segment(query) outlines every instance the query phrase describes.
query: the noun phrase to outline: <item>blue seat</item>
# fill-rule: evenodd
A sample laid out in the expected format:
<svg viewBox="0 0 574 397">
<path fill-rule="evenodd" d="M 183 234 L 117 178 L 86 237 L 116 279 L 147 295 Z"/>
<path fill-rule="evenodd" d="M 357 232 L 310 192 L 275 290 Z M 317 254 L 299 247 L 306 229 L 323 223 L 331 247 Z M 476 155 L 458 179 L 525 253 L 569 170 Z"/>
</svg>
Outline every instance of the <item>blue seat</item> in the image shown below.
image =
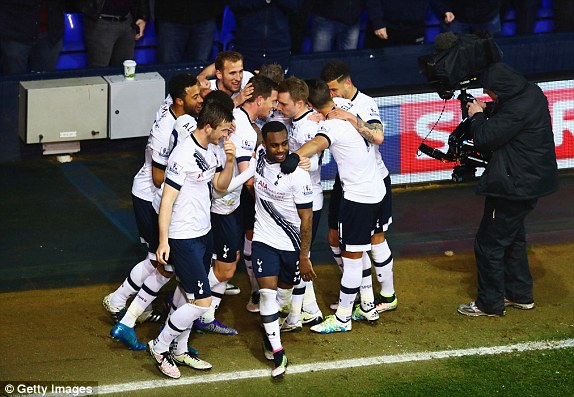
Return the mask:
<svg viewBox="0 0 574 397">
<path fill-rule="evenodd" d="M 214 43 L 218 46 L 220 51 L 233 49 L 233 42 L 235 34 L 236 26 L 234 15 L 228 5 L 224 9 L 221 27 L 218 33 L 218 37 L 215 39 Z"/>
<path fill-rule="evenodd" d="M 85 51 L 85 46 L 83 32 L 83 14 L 73 13 L 65 13 L 65 21 L 63 41 L 62 52 L 77 51 Z"/>
</svg>

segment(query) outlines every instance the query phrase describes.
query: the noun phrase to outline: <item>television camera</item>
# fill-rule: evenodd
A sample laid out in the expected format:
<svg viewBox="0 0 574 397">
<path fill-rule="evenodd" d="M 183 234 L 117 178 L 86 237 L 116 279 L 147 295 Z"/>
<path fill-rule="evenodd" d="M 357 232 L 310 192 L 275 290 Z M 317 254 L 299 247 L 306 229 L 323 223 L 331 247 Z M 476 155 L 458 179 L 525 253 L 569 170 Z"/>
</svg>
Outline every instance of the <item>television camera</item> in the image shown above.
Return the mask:
<svg viewBox="0 0 574 397">
<path fill-rule="evenodd" d="M 450 33 L 443 33 L 438 35 L 435 42 L 436 52 L 419 57 L 419 69 L 441 98 L 446 101 L 452 98 L 456 90 L 461 90 L 457 98 L 461 104 L 462 121 L 450 134 L 448 140 L 448 149 L 446 153 L 431 147 L 422 142 L 418 147 L 421 152 L 433 158 L 446 163 L 453 162 L 454 166 L 452 178 L 455 182 L 459 182 L 474 179 L 476 168 L 486 166 L 489 160 L 490 154 L 477 151 L 474 145 L 470 131 L 467 104 L 476 99 L 466 91 L 472 83 L 479 76 L 481 72 L 493 63 L 500 61 L 502 57 L 502 52 L 488 33 L 484 33 L 457 35 Z"/>
</svg>

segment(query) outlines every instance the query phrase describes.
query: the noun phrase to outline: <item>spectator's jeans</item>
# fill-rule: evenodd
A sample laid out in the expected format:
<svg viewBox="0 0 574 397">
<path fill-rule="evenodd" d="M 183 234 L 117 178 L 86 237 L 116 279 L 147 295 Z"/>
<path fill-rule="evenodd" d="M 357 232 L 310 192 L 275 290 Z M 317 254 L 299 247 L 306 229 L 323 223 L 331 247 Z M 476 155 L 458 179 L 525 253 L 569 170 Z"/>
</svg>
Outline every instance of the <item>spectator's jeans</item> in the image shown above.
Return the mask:
<svg viewBox="0 0 574 397">
<path fill-rule="evenodd" d="M 202 22 L 188 25 L 162 21 L 158 21 L 157 27 L 158 39 L 158 61 L 161 63 L 177 63 L 187 61 L 207 61 L 211 59 L 214 35 L 216 28 L 215 18 Z"/>
<path fill-rule="evenodd" d="M 120 22 L 85 17 L 83 21 L 85 42 L 88 58 L 88 67 L 94 67 L 121 66 L 126 59 L 134 59 L 135 47 L 135 30 L 132 26 L 132 19 L 129 15 L 126 21 Z"/>
<path fill-rule="evenodd" d="M 348 25 L 318 16 L 314 16 L 312 29 L 313 45 L 313 51 L 316 52 L 336 50 L 350 50 L 357 49 L 360 30 L 360 23 L 358 22 L 352 25 Z"/>
<path fill-rule="evenodd" d="M 455 18 L 455 20 L 449 24 L 444 24 L 444 21 L 442 24 L 443 31 L 449 31 L 456 34 L 473 33 L 477 31 L 486 31 L 493 35 L 501 31 L 501 23 L 499 14 L 497 14 L 491 21 L 482 23 L 471 23 L 461 22 Z"/>
<path fill-rule="evenodd" d="M 62 46 L 62 39 L 55 43 L 51 43 L 47 33 L 40 33 L 37 40 L 32 43 L 25 43 L 14 41 L 4 40 L 0 41 L 0 58 L 2 61 L 2 74 L 15 74 L 26 73 L 30 71 L 35 72 L 47 71 L 56 69 L 57 64 Z"/>
</svg>

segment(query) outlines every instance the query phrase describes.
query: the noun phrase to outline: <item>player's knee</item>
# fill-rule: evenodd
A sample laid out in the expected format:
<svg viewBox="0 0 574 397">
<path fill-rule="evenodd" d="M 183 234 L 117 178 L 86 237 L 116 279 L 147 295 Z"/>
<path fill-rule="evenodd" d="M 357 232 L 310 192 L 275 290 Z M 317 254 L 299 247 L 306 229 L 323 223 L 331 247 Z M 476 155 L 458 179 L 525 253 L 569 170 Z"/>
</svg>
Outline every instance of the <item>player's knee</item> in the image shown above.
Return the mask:
<svg viewBox="0 0 574 397">
<path fill-rule="evenodd" d="M 218 261 L 214 261 L 214 273 L 216 277 L 220 282 L 224 282 L 230 280 L 233 276 L 235 272 L 236 268 L 236 262 L 228 263 Z"/>
<path fill-rule="evenodd" d="M 380 233 L 375 233 L 371 238 L 371 244 L 380 244 L 385 242 L 385 233 L 383 232 L 378 232 Z"/>
</svg>

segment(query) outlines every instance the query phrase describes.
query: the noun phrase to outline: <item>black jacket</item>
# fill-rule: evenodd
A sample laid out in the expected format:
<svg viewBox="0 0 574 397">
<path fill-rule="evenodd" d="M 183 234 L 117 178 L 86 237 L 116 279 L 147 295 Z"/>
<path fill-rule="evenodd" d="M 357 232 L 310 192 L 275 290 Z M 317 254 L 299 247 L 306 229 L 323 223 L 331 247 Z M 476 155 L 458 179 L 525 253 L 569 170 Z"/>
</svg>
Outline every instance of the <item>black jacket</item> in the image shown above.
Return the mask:
<svg viewBox="0 0 574 397">
<path fill-rule="evenodd" d="M 83 13 L 87 16 L 95 18 L 99 16 L 106 0 L 72 0 L 78 10 Z M 150 11 L 149 4 L 149 0 L 131 0 L 131 4 L 130 11 L 134 19 L 134 21 L 140 19 L 149 20 Z"/>
<path fill-rule="evenodd" d="M 498 197 L 514 200 L 532 199 L 552 193 L 558 189 L 557 168 L 554 139 L 547 98 L 538 86 L 529 82 L 509 66 L 502 63 L 494 63 L 479 76 L 481 86 L 494 92 L 498 98 L 488 113 L 475 113 L 471 120 L 470 127 L 477 149 L 481 151 L 492 151 L 492 157 L 478 183 L 477 194 Z"/>
<path fill-rule="evenodd" d="M 32 43 L 38 38 L 38 22 L 40 15 L 40 6 L 38 0 L 0 0 L 0 39 L 25 43 Z M 62 39 L 64 32 L 64 0 L 47 0 L 48 12 L 48 37 L 53 44 Z"/>
<path fill-rule="evenodd" d="M 230 0 L 230 7 L 234 14 L 236 23 L 235 43 L 238 48 L 256 50 L 263 52 L 274 52 L 289 51 L 291 48 L 289 20 L 289 16 L 294 15 L 300 8 L 302 0 L 273 0 L 268 3 L 266 0 Z"/>
<path fill-rule="evenodd" d="M 491 21 L 500 11 L 501 0 L 430 0 L 433 7 L 442 20 L 446 12 L 452 12 L 457 20 L 464 23 L 474 23 L 478 24 Z"/>
<path fill-rule="evenodd" d="M 155 19 L 157 20 L 187 25 L 209 20 L 223 13 L 225 5 L 223 0 L 155 0 Z"/>
<path fill-rule="evenodd" d="M 366 0 L 369 19 L 374 30 L 387 27 L 393 27 L 397 29 L 408 28 L 414 26 L 424 26 L 424 22 L 429 6 L 429 0 Z"/>
</svg>

